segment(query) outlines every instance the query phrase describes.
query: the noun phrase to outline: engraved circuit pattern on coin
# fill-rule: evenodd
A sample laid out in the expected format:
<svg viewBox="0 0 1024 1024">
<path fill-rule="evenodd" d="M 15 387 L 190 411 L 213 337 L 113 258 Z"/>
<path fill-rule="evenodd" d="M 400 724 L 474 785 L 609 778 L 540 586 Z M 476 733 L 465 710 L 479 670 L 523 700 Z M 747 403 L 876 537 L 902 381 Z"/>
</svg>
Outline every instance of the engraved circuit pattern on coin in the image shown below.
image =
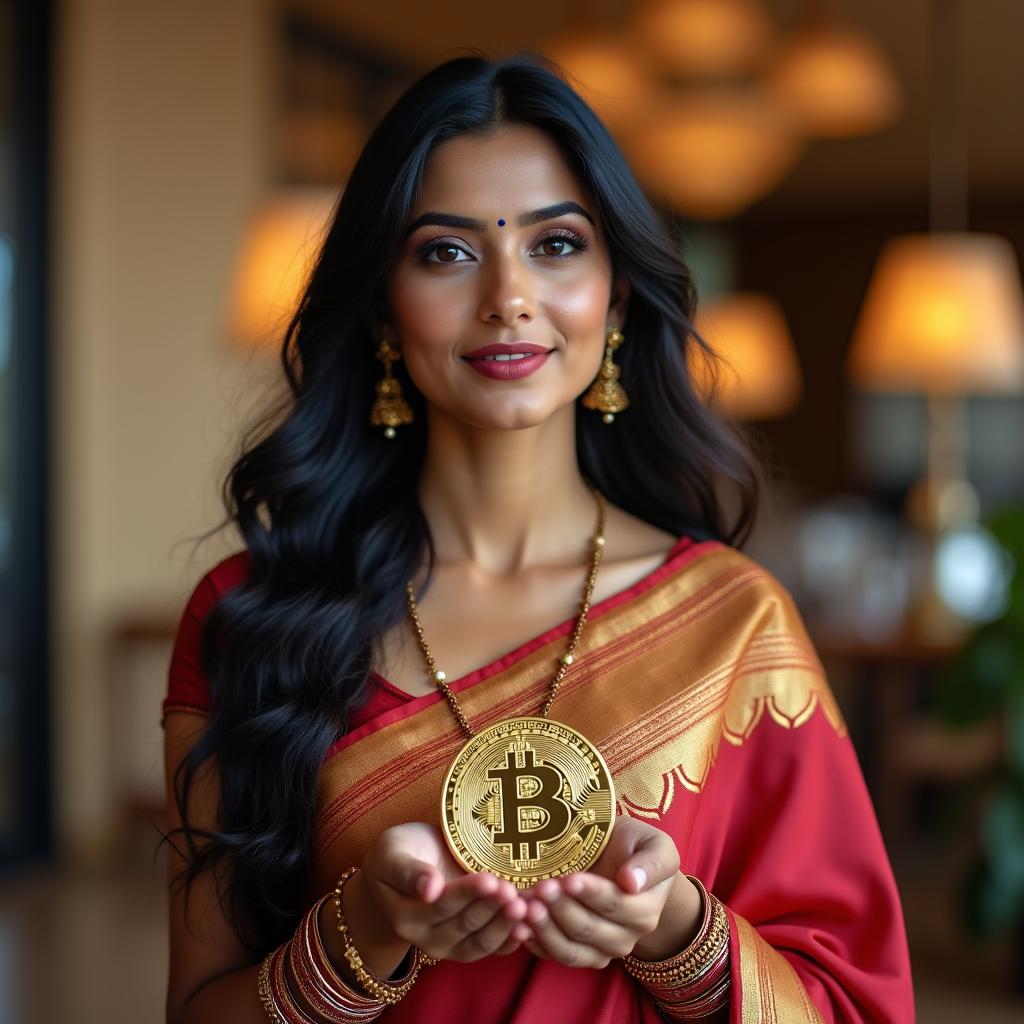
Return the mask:
<svg viewBox="0 0 1024 1024">
<path fill-rule="evenodd" d="M 501 720 L 468 741 L 452 763 L 442 788 L 442 830 L 454 857 L 469 871 L 488 871 L 525 889 L 541 879 L 586 870 L 596 861 L 606 845 L 613 826 L 615 801 L 612 777 L 599 751 L 574 729 L 562 723 L 534 716 Z"/>
</svg>

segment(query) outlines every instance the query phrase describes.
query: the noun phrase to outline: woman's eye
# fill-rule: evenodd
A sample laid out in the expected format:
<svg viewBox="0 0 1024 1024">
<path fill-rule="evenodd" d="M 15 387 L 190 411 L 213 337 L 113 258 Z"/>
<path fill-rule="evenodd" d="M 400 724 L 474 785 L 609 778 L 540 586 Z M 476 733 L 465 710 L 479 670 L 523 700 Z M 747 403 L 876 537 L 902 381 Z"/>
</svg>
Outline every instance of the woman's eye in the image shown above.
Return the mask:
<svg viewBox="0 0 1024 1024">
<path fill-rule="evenodd" d="M 542 255 L 550 256 L 556 258 L 564 258 L 578 254 L 587 248 L 586 239 L 574 233 L 548 235 L 541 241 L 540 246 L 542 250 L 549 245 L 555 247 L 553 251 L 549 250 L 542 251 Z"/>
<path fill-rule="evenodd" d="M 452 242 L 444 241 L 430 243 L 422 253 L 422 259 L 426 262 L 450 264 L 467 261 L 456 258 L 458 253 L 469 256 L 462 247 Z M 436 252 L 441 256 L 437 259 L 427 258 Z"/>
</svg>

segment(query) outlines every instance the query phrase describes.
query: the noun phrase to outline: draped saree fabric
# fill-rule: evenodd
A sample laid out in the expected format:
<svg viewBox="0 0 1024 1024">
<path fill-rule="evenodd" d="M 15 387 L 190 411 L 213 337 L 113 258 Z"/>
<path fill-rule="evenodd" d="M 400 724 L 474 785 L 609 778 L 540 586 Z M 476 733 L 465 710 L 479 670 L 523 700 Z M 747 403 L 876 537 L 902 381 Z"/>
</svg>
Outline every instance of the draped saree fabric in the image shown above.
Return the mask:
<svg viewBox="0 0 1024 1024">
<path fill-rule="evenodd" d="M 909 961 L 899 899 L 879 829 L 843 719 L 791 596 L 778 580 L 748 556 L 716 541 L 697 543 L 682 536 L 661 566 L 635 585 L 592 606 L 575 658 L 550 715 L 580 730 L 600 748 L 614 777 L 619 813 L 644 819 L 672 836 L 679 850 L 682 871 L 697 876 L 727 907 L 730 923 L 733 1022 L 913 1022 L 914 1016 Z M 412 697 L 373 672 L 369 699 L 325 758 L 319 777 L 308 903 L 328 889 L 347 866 L 358 863 L 385 827 L 407 821 L 439 822 L 440 781 L 464 739 L 440 694 Z M 661 1021 L 647 993 L 614 961 L 604 970 L 574 969 L 521 951 L 468 964 L 445 961 L 425 970 L 407 997 L 384 1014 L 389 1022 L 473 1021 L 482 1024 L 604 1024 Z M 515 714 L 536 714 L 575 620 L 571 618 L 450 685 L 476 728 Z M 248 554 L 240 551 L 204 576 L 185 609 L 172 658 L 164 711 L 208 712 L 211 700 L 197 663 L 201 620 L 223 592 L 245 580 Z"/>
</svg>

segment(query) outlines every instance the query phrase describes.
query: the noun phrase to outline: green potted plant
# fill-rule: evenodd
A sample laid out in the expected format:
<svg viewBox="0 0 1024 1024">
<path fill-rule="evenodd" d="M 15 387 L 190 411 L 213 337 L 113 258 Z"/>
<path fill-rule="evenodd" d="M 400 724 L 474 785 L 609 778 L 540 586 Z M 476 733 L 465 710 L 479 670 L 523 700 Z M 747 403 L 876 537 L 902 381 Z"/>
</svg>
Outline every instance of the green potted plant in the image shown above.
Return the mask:
<svg viewBox="0 0 1024 1024">
<path fill-rule="evenodd" d="M 957 654 L 947 664 L 939 679 L 940 715 L 951 727 L 968 728 L 994 719 L 999 725 L 1000 742 L 998 756 L 992 768 L 969 783 L 977 816 L 976 840 L 971 860 L 964 876 L 960 901 L 961 916 L 972 938 L 985 939 L 1008 933 L 1024 939 L 1024 508 L 1013 506 L 992 517 L 986 525 L 1014 562 L 1007 601 L 1000 617 L 977 627 Z"/>
</svg>

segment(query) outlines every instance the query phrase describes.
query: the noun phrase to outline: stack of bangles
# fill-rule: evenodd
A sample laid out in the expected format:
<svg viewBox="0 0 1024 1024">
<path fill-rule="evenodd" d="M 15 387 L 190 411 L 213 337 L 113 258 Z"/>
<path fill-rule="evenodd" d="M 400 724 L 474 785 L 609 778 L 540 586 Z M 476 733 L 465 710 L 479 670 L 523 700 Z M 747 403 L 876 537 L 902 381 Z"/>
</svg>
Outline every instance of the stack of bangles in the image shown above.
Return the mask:
<svg viewBox="0 0 1024 1024">
<path fill-rule="evenodd" d="M 306 912 L 293 937 L 263 958 L 258 974 L 258 992 L 269 1019 L 276 1024 L 344 1024 L 376 1020 L 387 1008 L 402 999 L 413 986 L 422 968 L 438 962 L 413 946 L 408 971 L 398 979 L 383 980 L 368 973 L 351 940 L 343 911 L 343 886 L 359 868 L 350 868 L 341 876 L 333 892 L 327 893 Z M 666 961 L 647 962 L 628 955 L 623 962 L 626 970 L 650 993 L 662 1015 L 671 1021 L 695 1020 L 711 1016 L 730 1003 L 729 946 L 729 923 L 723 906 L 695 877 L 686 875 L 702 894 L 703 916 L 699 932 L 687 948 Z M 338 928 L 344 943 L 346 961 L 362 989 L 356 989 L 336 972 L 325 950 L 319 930 L 319 911 L 328 900 L 334 900 Z M 291 971 L 291 979 L 285 967 L 286 957 Z"/>
<path fill-rule="evenodd" d="M 686 875 L 700 892 L 703 902 L 703 918 L 698 934 L 683 951 L 664 961 L 650 962 L 628 956 L 623 959 L 626 971 L 640 982 L 652 997 L 660 1013 L 670 1021 L 698 1020 L 709 1017 L 728 1005 L 730 1000 L 729 926 L 727 914 L 721 902 L 709 892 L 697 878 Z"/>
<path fill-rule="evenodd" d="M 391 980 L 378 979 L 366 971 L 361 958 L 352 943 L 343 913 L 342 892 L 345 883 L 359 868 L 350 868 L 340 878 L 333 892 L 329 892 L 316 902 L 304 916 L 293 937 L 267 955 L 262 962 L 258 974 L 258 992 L 268 1017 L 275 1024 L 343 1024 L 376 1020 L 386 1008 L 403 998 L 415 982 L 421 968 L 437 962 L 412 946 L 411 963 L 403 977 Z M 323 944 L 319 929 L 319 912 L 328 900 L 334 900 L 339 931 L 343 937 L 346 959 L 362 990 L 356 989 L 335 971 Z M 286 957 L 291 971 L 291 979 L 285 968 Z"/>
</svg>

